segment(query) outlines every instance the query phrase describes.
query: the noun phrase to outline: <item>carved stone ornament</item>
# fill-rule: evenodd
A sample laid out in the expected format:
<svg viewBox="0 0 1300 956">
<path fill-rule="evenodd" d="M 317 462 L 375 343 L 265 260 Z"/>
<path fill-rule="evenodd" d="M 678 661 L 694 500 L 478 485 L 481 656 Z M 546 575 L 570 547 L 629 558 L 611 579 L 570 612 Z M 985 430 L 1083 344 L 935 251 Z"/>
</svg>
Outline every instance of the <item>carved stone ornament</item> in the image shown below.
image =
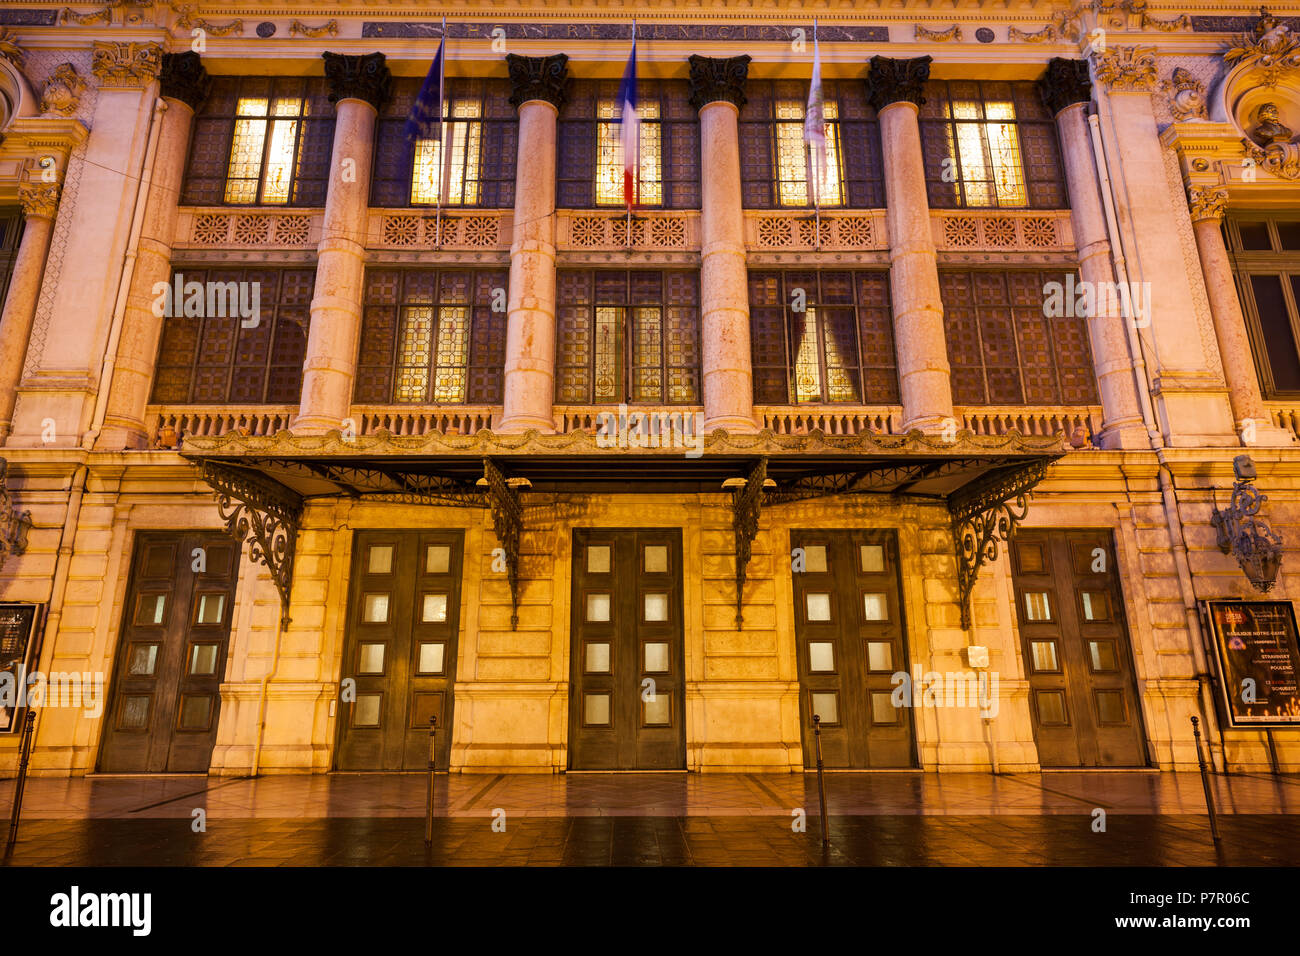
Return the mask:
<svg viewBox="0 0 1300 956">
<path fill-rule="evenodd" d="M 66 116 L 74 116 L 79 106 L 80 100 L 86 89 L 86 83 L 71 63 L 65 63 L 57 66 L 47 81 L 41 99 L 40 106 L 42 113 L 56 113 Z"/>
<path fill-rule="evenodd" d="M 689 59 L 690 83 L 690 104 L 698 110 L 713 102 L 730 102 L 739 109 L 747 102 L 745 91 L 751 57 L 744 55 L 727 58 L 714 58 L 692 55 Z"/>
<path fill-rule="evenodd" d="M 197 111 L 207 97 L 213 82 L 205 70 L 198 53 L 191 51 L 186 52 L 164 55 L 160 75 L 160 94 L 164 97 L 173 98 L 185 103 L 193 110 Z"/>
<path fill-rule="evenodd" d="M 361 55 L 349 55 L 323 52 L 325 75 L 330 88 L 329 99 L 332 104 L 351 97 L 369 102 L 376 110 L 382 110 L 391 97 L 392 79 L 384 54 L 379 52 Z"/>
<path fill-rule="evenodd" d="M 290 36 L 299 35 L 310 38 L 318 38 L 324 36 L 338 36 L 339 28 L 337 20 L 330 20 L 318 27 L 311 27 L 297 20 L 292 20 L 289 29 Z"/>
<path fill-rule="evenodd" d="M 1049 60 L 1046 73 L 1038 82 L 1039 91 L 1043 102 L 1053 115 L 1074 104 L 1090 102 L 1091 96 L 1091 83 L 1087 61 L 1057 57 Z"/>
<path fill-rule="evenodd" d="M 69 8 L 63 8 L 60 15 L 60 22 L 64 24 L 73 23 L 80 25 L 89 25 L 102 22 L 109 24 L 112 20 L 113 5 L 112 5 L 87 13 L 78 13 Z"/>
<path fill-rule="evenodd" d="M 1021 30 L 1014 26 L 1008 27 L 1008 40 L 1034 43 L 1051 42 L 1059 40 L 1078 41 L 1080 34 L 1078 12 L 1059 11 L 1052 16 L 1052 21 L 1040 30 L 1031 32 Z"/>
<path fill-rule="evenodd" d="M 13 505 L 11 496 L 6 483 L 8 462 L 0 457 L 0 567 L 4 564 L 9 555 L 22 555 L 26 549 L 28 532 L 32 526 L 31 511 L 19 513 Z"/>
<path fill-rule="evenodd" d="M 1096 74 L 1098 80 L 1110 91 L 1150 92 L 1156 89 L 1158 80 L 1154 47 L 1110 47 L 1095 54 Z"/>
<path fill-rule="evenodd" d="M 1268 102 L 1260 106 L 1256 118 L 1257 122 L 1255 128 L 1251 132 L 1251 138 L 1262 147 L 1277 143 L 1289 143 L 1293 137 L 1293 131 L 1281 122 L 1279 109 L 1275 103 Z"/>
<path fill-rule="evenodd" d="M 947 30 L 941 31 L 927 29 L 918 23 L 915 27 L 914 39 L 935 42 L 960 41 L 962 36 L 960 24 L 955 24 Z"/>
<path fill-rule="evenodd" d="M 1282 78 L 1300 68 L 1300 39 L 1287 26 L 1268 14 L 1266 8 L 1261 8 L 1261 16 L 1252 33 L 1239 36 L 1223 54 L 1224 62 L 1232 66 L 1244 65 L 1260 70 L 1259 82 L 1265 87 L 1271 88 L 1276 86 Z"/>
<path fill-rule="evenodd" d="M 205 19 L 196 17 L 197 8 L 195 4 L 185 4 L 177 5 L 173 4 L 173 9 L 178 13 L 176 24 L 179 28 L 189 31 L 199 29 L 212 36 L 223 37 L 233 35 L 242 37 L 244 25 L 241 18 L 224 25 L 213 23 Z"/>
<path fill-rule="evenodd" d="M 21 183 L 18 188 L 19 200 L 25 216 L 53 219 L 57 210 L 59 195 L 59 185 L 55 183 Z"/>
<path fill-rule="evenodd" d="M 1196 119 L 1208 119 L 1204 86 L 1190 71 L 1182 67 L 1174 69 L 1172 79 L 1163 83 L 1163 88 L 1170 93 L 1170 109 L 1175 121 L 1180 122 Z"/>
<path fill-rule="evenodd" d="M 1225 216 L 1228 196 L 1226 188 L 1220 187 L 1198 187 L 1192 186 L 1188 191 L 1190 215 L 1193 222 L 1209 219 L 1220 220 Z"/>
<path fill-rule="evenodd" d="M 1215 506 L 1211 516 L 1211 523 L 1217 531 L 1217 543 L 1223 554 L 1233 554 L 1254 588 L 1261 592 L 1267 592 L 1273 587 L 1282 561 L 1283 543 L 1281 536 L 1272 530 L 1267 520 L 1257 515 L 1268 498 L 1254 487 L 1255 467 L 1249 456 L 1241 455 L 1234 459 L 1235 482 L 1229 507 L 1221 511 Z"/>
<path fill-rule="evenodd" d="M 25 61 L 25 53 L 19 45 L 19 38 L 13 31 L 0 27 L 0 56 L 7 60 L 20 70 L 24 69 Z"/>
<path fill-rule="evenodd" d="M 542 57 L 526 57 L 508 53 L 506 58 L 511 87 L 510 104 L 518 109 L 523 103 L 534 100 L 541 100 L 549 103 L 559 110 L 567 100 L 567 55 L 558 54 Z"/>
<path fill-rule="evenodd" d="M 162 48 L 159 43 L 137 42 L 97 42 L 93 46 L 92 72 L 99 79 L 101 87 L 144 87 L 156 79 L 161 68 Z"/>
<path fill-rule="evenodd" d="M 870 71 L 866 79 L 868 101 L 877 112 L 892 103 L 909 102 L 919 106 L 925 104 L 924 85 L 928 79 L 932 58 L 928 56 L 906 59 L 898 59 L 879 56 L 873 56 L 870 61 Z"/>
<path fill-rule="evenodd" d="M 1262 147 L 1247 139 L 1242 139 L 1242 145 L 1247 157 L 1254 161 L 1256 166 L 1279 178 L 1293 181 L 1300 178 L 1300 147 L 1293 143 L 1273 143 Z"/>
</svg>

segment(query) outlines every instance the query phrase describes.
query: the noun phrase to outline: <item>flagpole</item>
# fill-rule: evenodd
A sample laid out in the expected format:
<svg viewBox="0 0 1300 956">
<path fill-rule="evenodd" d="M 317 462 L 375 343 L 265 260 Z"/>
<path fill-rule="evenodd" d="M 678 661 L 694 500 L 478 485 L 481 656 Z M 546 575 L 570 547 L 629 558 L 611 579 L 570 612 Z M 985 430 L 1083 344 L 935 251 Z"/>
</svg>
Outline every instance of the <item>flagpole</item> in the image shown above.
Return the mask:
<svg viewBox="0 0 1300 956">
<path fill-rule="evenodd" d="M 822 164 L 813 160 L 813 193 L 815 209 L 815 250 L 820 252 L 821 231 L 820 226 L 820 180 Z M 817 54 L 818 32 L 818 19 L 814 17 L 814 41 L 815 55 Z M 823 113 L 823 129 L 824 127 L 824 111 Z"/>
<path fill-rule="evenodd" d="M 640 139 L 640 130 L 638 124 L 635 148 L 636 148 L 636 155 L 633 162 L 634 173 L 632 183 L 632 191 L 628 198 L 625 232 L 627 248 L 632 249 L 633 241 L 631 225 L 632 217 L 632 205 L 638 183 L 640 170 L 640 157 L 639 153 Z M 632 37 L 633 53 L 635 52 L 636 36 L 636 19 L 632 18 Z M 628 161 L 627 157 L 623 157 L 626 165 Z M 628 121 L 625 116 L 622 121 Z"/>
<path fill-rule="evenodd" d="M 446 20 L 445 15 L 442 19 L 442 42 L 443 55 L 439 63 L 439 100 L 438 107 L 439 129 L 439 157 L 440 161 L 438 171 L 439 179 L 437 195 L 436 230 L 436 248 L 440 249 L 442 242 L 441 222 L 444 193 L 448 179 L 447 172 L 449 161 L 449 154 L 444 116 L 445 90 L 445 63 L 447 58 L 446 37 Z"/>
</svg>

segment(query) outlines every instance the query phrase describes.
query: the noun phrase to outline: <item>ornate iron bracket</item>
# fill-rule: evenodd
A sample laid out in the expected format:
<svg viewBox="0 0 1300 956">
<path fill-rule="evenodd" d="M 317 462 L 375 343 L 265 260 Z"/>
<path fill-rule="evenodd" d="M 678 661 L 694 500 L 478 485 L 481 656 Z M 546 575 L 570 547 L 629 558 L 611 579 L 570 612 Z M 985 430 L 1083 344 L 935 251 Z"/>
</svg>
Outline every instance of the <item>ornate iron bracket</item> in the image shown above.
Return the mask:
<svg viewBox="0 0 1300 956">
<path fill-rule="evenodd" d="M 1210 521 L 1217 531 L 1217 544 L 1224 554 L 1234 554 L 1240 566 L 1256 590 L 1266 593 L 1273 587 L 1282 562 L 1283 544 L 1280 534 L 1272 530 L 1266 519 L 1257 516 L 1267 497 L 1259 492 L 1252 483 L 1256 477 L 1256 470 L 1253 462 L 1247 454 L 1234 457 L 1234 471 L 1236 478 L 1229 507 L 1221 512 L 1215 505 Z"/>
<path fill-rule="evenodd" d="M 26 551 L 27 535 L 32 525 L 31 511 L 18 512 L 14 507 L 6 482 L 8 461 L 0 457 L 0 566 L 2 566 L 10 554 L 21 555 Z"/>
<path fill-rule="evenodd" d="M 733 521 L 736 558 L 735 582 L 736 586 L 736 625 L 738 629 L 743 627 L 743 589 L 746 578 L 747 566 L 752 555 L 752 543 L 758 532 L 765 485 L 767 481 L 767 458 L 761 458 L 744 481 L 743 487 L 732 487 Z"/>
<path fill-rule="evenodd" d="M 998 553 L 998 540 L 1010 544 L 1017 527 L 1027 513 L 1029 495 L 1034 486 L 1044 477 L 1048 462 L 1040 461 L 1027 465 L 999 471 L 978 480 L 952 494 L 948 501 L 957 565 L 962 629 L 971 628 L 971 595 L 979 572 L 986 562 L 996 561 Z"/>
<path fill-rule="evenodd" d="M 520 543 L 523 527 L 523 508 L 518 491 L 509 485 L 499 468 L 489 459 L 483 459 L 484 477 L 480 483 L 485 486 L 485 492 L 495 533 L 503 548 L 512 603 L 511 626 L 513 631 L 518 625 Z"/>
<path fill-rule="evenodd" d="M 219 514 L 226 523 L 226 531 L 240 541 L 248 541 L 250 558 L 268 567 L 280 595 L 282 611 L 281 626 L 286 628 L 290 622 L 290 596 L 297 536 L 304 502 L 299 495 L 277 482 L 256 473 L 204 462 L 203 479 L 213 488 L 217 498 Z"/>
</svg>

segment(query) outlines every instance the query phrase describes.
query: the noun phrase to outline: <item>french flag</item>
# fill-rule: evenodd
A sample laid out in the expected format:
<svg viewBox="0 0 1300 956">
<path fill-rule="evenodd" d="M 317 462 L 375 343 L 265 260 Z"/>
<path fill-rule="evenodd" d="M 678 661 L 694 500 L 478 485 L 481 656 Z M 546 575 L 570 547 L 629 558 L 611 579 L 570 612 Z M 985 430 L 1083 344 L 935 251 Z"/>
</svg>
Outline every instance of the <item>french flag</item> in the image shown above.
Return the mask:
<svg viewBox="0 0 1300 956">
<path fill-rule="evenodd" d="M 631 53 L 621 81 L 618 97 L 621 107 L 620 133 L 624 164 L 624 190 L 625 202 L 630 210 L 634 205 L 635 185 L 639 159 L 639 131 L 640 123 L 637 104 L 636 53 L 636 40 L 634 31 Z"/>
</svg>

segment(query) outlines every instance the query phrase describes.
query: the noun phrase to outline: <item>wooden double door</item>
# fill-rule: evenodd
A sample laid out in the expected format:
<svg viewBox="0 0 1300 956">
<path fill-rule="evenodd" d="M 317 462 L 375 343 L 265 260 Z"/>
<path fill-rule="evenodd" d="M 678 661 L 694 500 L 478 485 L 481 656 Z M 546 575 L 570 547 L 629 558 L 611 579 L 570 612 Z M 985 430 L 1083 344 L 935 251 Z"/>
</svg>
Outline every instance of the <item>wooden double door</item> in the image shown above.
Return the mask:
<svg viewBox="0 0 1300 956">
<path fill-rule="evenodd" d="M 238 568 L 239 543 L 226 534 L 203 532 L 139 532 L 135 538 L 129 582 L 99 763 L 100 772 L 206 772 L 209 768 L 220 715 L 220 683 L 224 680 Z"/>
<path fill-rule="evenodd" d="M 800 684 L 802 740 L 806 766 L 815 767 L 816 755 L 812 716 L 819 715 L 824 766 L 847 769 L 906 768 L 916 765 L 911 695 L 899 694 L 905 706 L 895 706 L 893 674 L 909 670 L 901 594 L 896 533 L 890 530 L 812 530 L 791 532 L 797 653 Z"/>
<path fill-rule="evenodd" d="M 1045 767 L 1134 767 L 1148 764 L 1132 657 L 1111 533 L 1102 530 L 1054 531 L 1018 530 L 1012 545 L 1014 585 L 1023 658 L 1029 682 L 1031 711 L 1040 762 Z"/>
<path fill-rule="evenodd" d="M 570 727 L 570 768 L 576 770 L 638 770 L 685 769 L 684 666 L 681 533 L 679 529 L 619 530 L 601 528 L 574 530 L 573 565 Z"/>
<path fill-rule="evenodd" d="M 429 766 L 429 717 L 437 718 L 435 767 L 448 768 L 453 716 L 453 689 L 457 656 L 463 546 L 463 531 L 367 531 L 355 533 L 342 674 L 343 699 L 340 703 L 336 768 L 349 771 L 424 770 Z"/>
</svg>

